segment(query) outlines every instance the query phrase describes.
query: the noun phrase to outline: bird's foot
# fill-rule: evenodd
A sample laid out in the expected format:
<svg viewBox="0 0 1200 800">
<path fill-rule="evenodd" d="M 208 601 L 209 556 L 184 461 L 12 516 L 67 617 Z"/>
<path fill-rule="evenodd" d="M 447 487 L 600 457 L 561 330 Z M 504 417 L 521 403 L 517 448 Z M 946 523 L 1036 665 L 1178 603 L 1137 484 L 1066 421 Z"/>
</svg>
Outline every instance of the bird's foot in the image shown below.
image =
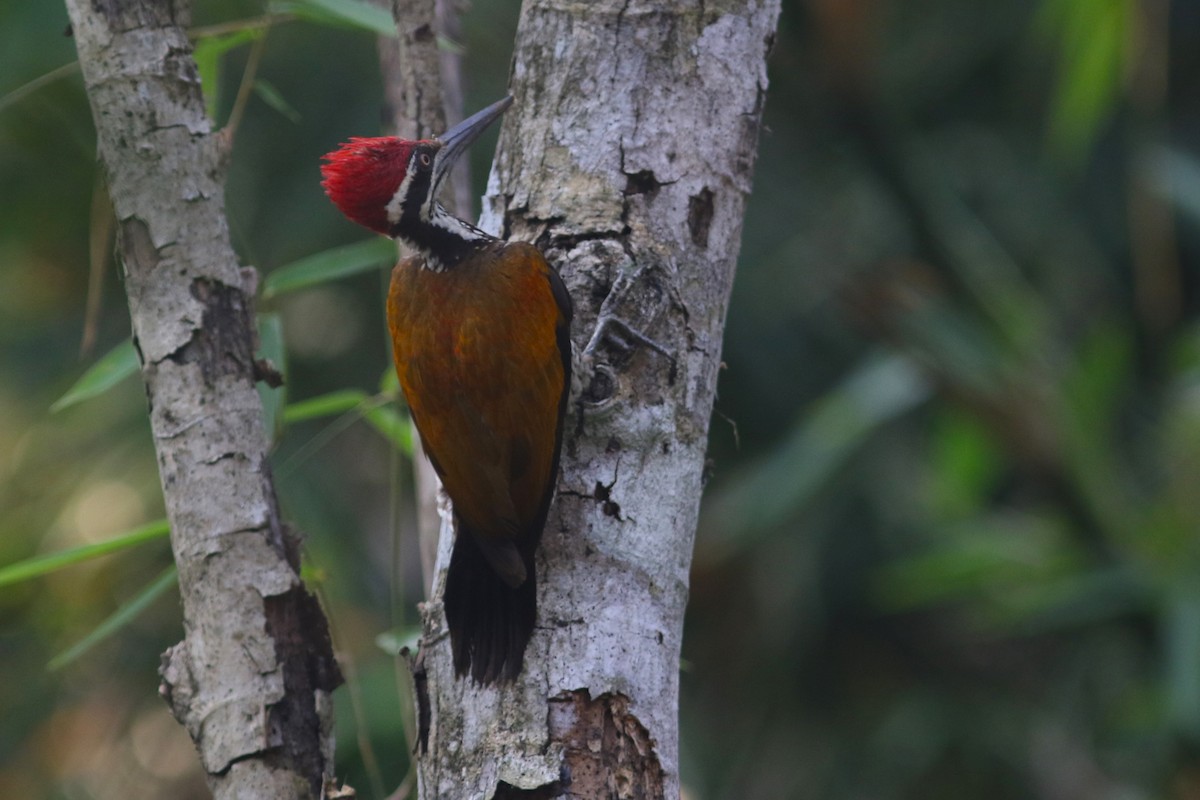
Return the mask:
<svg viewBox="0 0 1200 800">
<path fill-rule="evenodd" d="M 573 347 L 573 364 L 571 398 L 594 404 L 602 402 L 616 393 L 616 377 L 613 369 L 606 364 L 596 363 L 596 353 L 606 341 L 613 349 L 626 356 L 639 346 L 648 348 L 668 359 L 670 366 L 669 381 L 673 383 L 675 377 L 676 361 L 674 354 L 671 350 L 615 315 L 602 313 L 590 339 L 582 351 Z"/>
</svg>

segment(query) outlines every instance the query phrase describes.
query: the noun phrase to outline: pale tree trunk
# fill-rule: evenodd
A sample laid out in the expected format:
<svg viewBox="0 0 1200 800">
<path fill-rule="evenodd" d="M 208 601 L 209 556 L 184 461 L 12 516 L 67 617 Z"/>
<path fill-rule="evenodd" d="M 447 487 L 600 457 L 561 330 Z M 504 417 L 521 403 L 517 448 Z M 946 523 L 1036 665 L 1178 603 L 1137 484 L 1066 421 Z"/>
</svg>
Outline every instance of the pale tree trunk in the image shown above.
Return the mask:
<svg viewBox="0 0 1200 800">
<path fill-rule="evenodd" d="M 332 775 L 331 692 L 340 680 L 321 609 L 299 580 L 297 545 L 281 520 L 267 460 L 268 444 L 256 382 L 273 371 L 255 360 L 254 300 L 256 273 L 240 267 L 230 244 L 224 210 L 223 172 L 230 142 L 210 129 L 185 28 L 189 14 L 186 2 L 66 0 L 117 220 L 135 343 L 140 357 L 183 603 L 185 639 L 164 655 L 162 693 L 196 745 L 215 798 L 316 798 Z"/>
<path fill-rule="evenodd" d="M 579 406 L 568 410 L 559 491 L 538 554 L 539 613 L 524 672 L 514 685 L 484 688 L 455 678 L 441 603 L 426 603 L 424 649 L 416 664 L 423 750 L 418 757 L 423 798 L 551 797 L 678 797 L 678 674 L 682 625 L 725 313 L 731 288 L 767 84 L 765 64 L 779 12 L 778 0 L 705 4 L 648 0 L 599 0 L 587 3 L 529 0 L 522 10 L 513 68 L 514 106 L 507 112 L 481 224 L 499 236 L 536 242 L 565 278 L 576 303 L 575 343 L 586 344 L 601 308 L 665 345 L 675 357 L 607 345 L 597 352 L 596 375 Z M 440 597 L 450 553 L 450 535 L 441 536 L 434 597 Z"/>
</svg>

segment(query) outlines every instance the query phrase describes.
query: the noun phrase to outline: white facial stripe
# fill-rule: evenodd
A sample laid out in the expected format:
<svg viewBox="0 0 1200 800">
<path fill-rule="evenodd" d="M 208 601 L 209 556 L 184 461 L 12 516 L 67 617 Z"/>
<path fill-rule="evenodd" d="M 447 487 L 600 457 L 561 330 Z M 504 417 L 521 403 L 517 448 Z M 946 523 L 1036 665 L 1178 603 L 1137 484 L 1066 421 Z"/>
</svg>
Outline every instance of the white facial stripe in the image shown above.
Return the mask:
<svg viewBox="0 0 1200 800">
<path fill-rule="evenodd" d="M 492 238 L 475 226 L 455 216 L 445 209 L 439 203 L 430 222 L 442 229 L 448 231 L 461 239 L 465 239 L 470 242 Z"/>
<path fill-rule="evenodd" d="M 386 207 L 387 217 L 389 224 L 394 225 L 398 222 L 403 211 L 402 207 L 404 199 L 409 189 L 416 171 L 415 165 L 419 154 L 414 152 L 406 169 L 406 175 Z"/>
<path fill-rule="evenodd" d="M 430 223 L 462 239 L 469 241 L 481 241 L 493 238 L 474 226 L 456 217 L 445 210 L 441 205 L 437 204 Z"/>
</svg>

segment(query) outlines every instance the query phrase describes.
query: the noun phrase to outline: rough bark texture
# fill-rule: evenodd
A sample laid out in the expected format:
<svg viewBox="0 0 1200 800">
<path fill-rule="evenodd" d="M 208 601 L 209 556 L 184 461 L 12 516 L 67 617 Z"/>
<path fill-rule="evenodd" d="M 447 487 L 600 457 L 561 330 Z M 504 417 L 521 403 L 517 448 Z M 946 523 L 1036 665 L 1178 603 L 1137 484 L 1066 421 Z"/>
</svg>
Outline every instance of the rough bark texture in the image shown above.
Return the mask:
<svg viewBox="0 0 1200 800">
<path fill-rule="evenodd" d="M 188 11 L 185 2 L 66 0 L 118 222 L 135 345 L 139 352 L 181 589 L 186 639 L 164 654 L 162 693 L 195 741 L 215 798 L 317 798 L 332 772 L 331 692 L 340 680 L 322 612 L 300 582 L 296 545 L 280 518 L 267 460 L 267 440 L 255 383 L 272 371 L 255 360 L 254 269 L 240 269 L 229 241 L 223 195 L 224 136 L 211 133 L 186 32 Z"/>
<path fill-rule="evenodd" d="M 672 350 L 673 361 L 650 350 L 607 345 L 598 350 L 595 378 L 568 419 L 559 489 L 539 552 L 539 618 L 523 672 L 516 685 L 486 688 L 455 680 L 440 602 L 426 604 L 424 662 L 418 683 L 428 720 L 419 767 L 423 798 L 678 797 L 677 714 L 680 640 L 708 429 L 720 358 L 721 333 L 734 271 L 767 82 L 765 64 L 779 11 L 778 0 L 700 4 L 651 0 L 601 0 L 589 3 L 531 0 L 523 8 L 514 60 L 513 93 L 485 203 L 483 227 L 508 238 L 535 241 L 562 273 L 577 303 L 575 343 L 586 344 L 601 310 L 617 316 Z M 435 595 L 440 597 L 451 538 L 442 536 Z"/>
</svg>

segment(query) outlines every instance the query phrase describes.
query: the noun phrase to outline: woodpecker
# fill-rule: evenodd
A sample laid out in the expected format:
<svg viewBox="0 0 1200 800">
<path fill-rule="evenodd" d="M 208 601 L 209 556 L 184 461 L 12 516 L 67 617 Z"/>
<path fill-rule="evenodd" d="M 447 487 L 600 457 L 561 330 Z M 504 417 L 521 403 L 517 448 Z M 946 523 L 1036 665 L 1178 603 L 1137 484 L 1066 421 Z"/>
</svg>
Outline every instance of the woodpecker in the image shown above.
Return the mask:
<svg viewBox="0 0 1200 800">
<path fill-rule="evenodd" d="M 386 305 L 397 375 L 425 451 L 453 504 L 457 530 L 443 598 L 456 673 L 484 684 L 513 681 L 520 672 L 536 617 L 536 580 L 534 558 L 556 484 L 566 404 L 571 384 L 571 299 L 559 275 L 532 244 L 502 241 L 449 213 L 436 199 L 439 187 L 468 146 L 512 104 L 511 95 L 477 113 L 437 138 L 414 141 L 392 137 L 354 138 L 324 157 L 322 186 L 331 200 L 350 220 L 407 244 L 415 253 L 394 267 Z"/>
</svg>

